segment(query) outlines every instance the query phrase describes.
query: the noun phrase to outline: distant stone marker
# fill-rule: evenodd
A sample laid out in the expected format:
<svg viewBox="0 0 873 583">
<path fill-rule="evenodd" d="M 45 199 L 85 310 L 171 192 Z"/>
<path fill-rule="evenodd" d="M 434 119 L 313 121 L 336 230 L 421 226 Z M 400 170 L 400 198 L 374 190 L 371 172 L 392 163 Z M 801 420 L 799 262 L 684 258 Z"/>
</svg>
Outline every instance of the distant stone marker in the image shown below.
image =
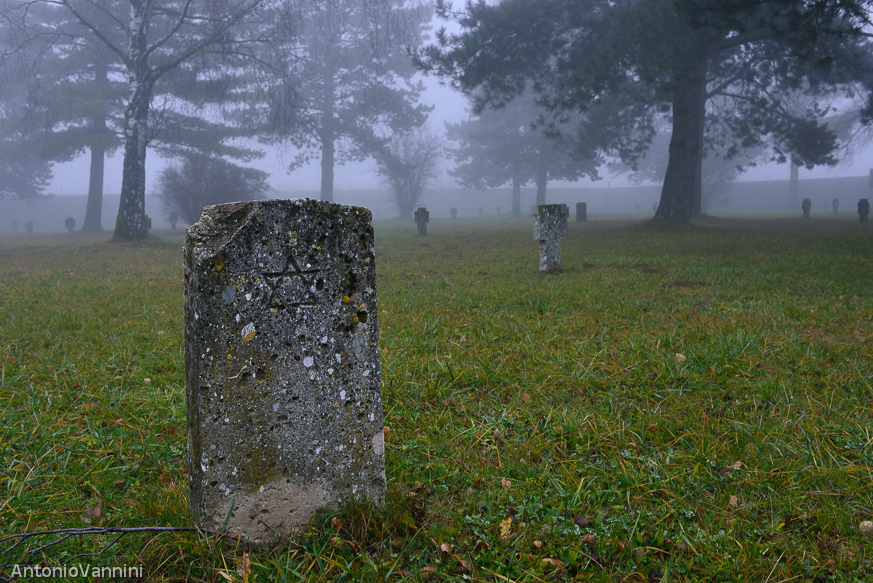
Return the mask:
<svg viewBox="0 0 873 583">
<path fill-rule="evenodd" d="M 453 207 L 452 207 L 450 211 L 451 216 L 452 220 L 455 220 L 457 216 L 458 213 L 457 208 Z"/>
<path fill-rule="evenodd" d="M 838 198 L 834 198 L 832 201 L 833 214 L 838 214 L 840 202 Z"/>
<path fill-rule="evenodd" d="M 368 209 L 319 201 L 295 199 L 246 202 L 206 207 L 200 220 L 188 229 L 184 257 L 184 302 L 189 504 L 192 521 L 210 529 L 226 528 L 252 541 L 264 541 L 287 535 L 319 511 L 350 495 L 383 501 L 386 489 L 372 217 Z"/>
<path fill-rule="evenodd" d="M 414 219 L 417 225 L 418 230 L 417 233 L 420 236 L 427 236 L 427 225 L 429 221 L 429 211 L 424 207 L 419 207 L 414 214 Z"/>
<path fill-rule="evenodd" d="M 868 198 L 861 198 L 858 203 L 858 211 L 860 223 L 867 223 L 870 210 L 870 206 Z"/>
<path fill-rule="evenodd" d="M 808 197 L 802 200 L 802 204 L 803 218 L 806 219 L 810 218 L 811 205 L 811 201 Z"/>
<path fill-rule="evenodd" d="M 587 203 L 580 202 L 576 204 L 576 222 L 587 222 Z"/>
<path fill-rule="evenodd" d="M 550 205 L 538 205 L 539 212 L 533 215 L 534 239 L 540 241 L 539 252 L 539 268 L 541 272 L 560 268 L 561 263 L 560 240 L 566 237 L 567 223 L 567 214 L 563 212 L 562 205 L 552 204 Z"/>
<path fill-rule="evenodd" d="M 75 219 L 72 217 L 68 217 L 65 221 L 65 227 L 67 230 L 69 235 L 73 235 L 75 228 Z"/>
</svg>

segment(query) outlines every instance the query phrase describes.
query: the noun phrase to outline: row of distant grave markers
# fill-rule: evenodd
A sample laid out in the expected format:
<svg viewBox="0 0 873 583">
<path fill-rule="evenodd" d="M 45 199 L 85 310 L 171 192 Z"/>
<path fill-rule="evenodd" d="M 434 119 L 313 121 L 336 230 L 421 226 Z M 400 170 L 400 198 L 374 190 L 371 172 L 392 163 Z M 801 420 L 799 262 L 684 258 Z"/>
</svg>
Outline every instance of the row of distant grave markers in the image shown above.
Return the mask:
<svg viewBox="0 0 873 583">
<path fill-rule="evenodd" d="M 867 223 L 870 210 L 869 200 L 866 198 L 861 198 L 858 203 L 857 208 L 860 223 Z M 804 198 L 801 205 L 804 219 L 809 219 L 811 215 L 812 203 L 810 198 Z M 833 214 L 838 214 L 840 203 L 839 198 L 834 198 L 831 204 L 833 210 Z M 825 204 L 825 209 L 827 209 L 827 204 Z"/>
</svg>

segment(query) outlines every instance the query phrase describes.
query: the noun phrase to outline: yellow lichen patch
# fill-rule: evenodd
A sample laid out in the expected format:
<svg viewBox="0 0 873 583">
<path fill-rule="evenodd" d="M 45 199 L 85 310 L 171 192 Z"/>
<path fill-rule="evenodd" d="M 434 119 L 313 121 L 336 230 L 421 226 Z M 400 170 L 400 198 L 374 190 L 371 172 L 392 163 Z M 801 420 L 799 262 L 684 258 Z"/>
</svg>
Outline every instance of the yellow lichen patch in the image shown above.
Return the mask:
<svg viewBox="0 0 873 583">
<path fill-rule="evenodd" d="M 216 264 L 215 268 L 217 271 L 221 271 L 224 267 L 224 265 L 222 264 Z"/>
<path fill-rule="evenodd" d="M 344 296 L 342 301 L 344 302 L 342 303 L 348 303 L 352 300 L 348 297 L 350 296 Z"/>
<path fill-rule="evenodd" d="M 254 331 L 250 331 L 243 337 L 243 341 L 248 342 L 249 342 L 255 337 L 255 333 Z"/>
</svg>

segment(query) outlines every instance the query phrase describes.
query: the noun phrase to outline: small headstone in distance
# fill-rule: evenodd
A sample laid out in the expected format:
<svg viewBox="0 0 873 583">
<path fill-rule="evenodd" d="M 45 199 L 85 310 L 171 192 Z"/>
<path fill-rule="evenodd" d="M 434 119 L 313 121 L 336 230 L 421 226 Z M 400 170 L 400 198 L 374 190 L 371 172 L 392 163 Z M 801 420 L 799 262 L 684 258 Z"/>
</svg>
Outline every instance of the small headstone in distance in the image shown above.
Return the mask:
<svg viewBox="0 0 873 583">
<path fill-rule="evenodd" d="M 68 217 L 65 221 L 65 227 L 70 235 L 74 234 L 75 226 L 75 219 L 72 217 Z"/>
<path fill-rule="evenodd" d="M 811 205 L 811 201 L 808 197 L 802 200 L 802 204 L 803 218 L 807 219 L 810 218 Z"/>
<path fill-rule="evenodd" d="M 34 230 L 34 225 L 33 221 L 27 221 L 25 224 L 25 228 L 28 234 L 32 234 Z"/>
<path fill-rule="evenodd" d="M 346 497 L 366 497 L 381 504 L 385 496 L 384 447 L 372 217 L 368 209 L 312 200 L 293 199 L 235 203 L 206 207 L 200 220 L 188 229 L 184 253 L 184 305 L 189 504 L 192 522 L 212 530 L 226 529 L 256 543 L 286 536 L 310 520 L 319 509 L 334 506 Z"/>
<path fill-rule="evenodd" d="M 868 198 L 861 198 L 858 203 L 858 211 L 860 223 L 867 223 L 870 210 L 870 206 Z"/>
<path fill-rule="evenodd" d="M 576 218 L 577 222 L 587 222 L 587 203 L 583 202 L 578 202 L 576 205 Z"/>
<path fill-rule="evenodd" d="M 450 211 L 451 216 L 452 220 L 455 220 L 457 216 L 458 213 L 457 208 L 453 207 L 452 207 Z"/>
<path fill-rule="evenodd" d="M 567 214 L 563 213 L 562 205 L 552 204 L 550 205 L 539 205 L 538 212 L 533 215 L 533 221 L 534 239 L 539 241 L 539 270 L 543 272 L 561 268 L 560 240 L 566 237 L 567 223 Z"/>
<path fill-rule="evenodd" d="M 832 203 L 833 214 L 838 214 L 840 202 L 838 198 L 833 198 Z"/>
<path fill-rule="evenodd" d="M 170 213 L 169 217 L 169 221 L 171 226 L 171 230 L 175 230 L 178 222 L 178 217 L 179 219 L 178 213 L 174 211 L 174 212 Z"/>
<path fill-rule="evenodd" d="M 484 208 L 483 207 L 479 207 L 478 209 L 478 213 L 480 217 L 483 216 L 484 212 Z"/>
<path fill-rule="evenodd" d="M 420 236 L 427 236 L 427 224 L 429 221 L 429 211 L 424 207 L 419 207 L 414 214 L 414 218 L 417 225 L 417 234 Z"/>
</svg>

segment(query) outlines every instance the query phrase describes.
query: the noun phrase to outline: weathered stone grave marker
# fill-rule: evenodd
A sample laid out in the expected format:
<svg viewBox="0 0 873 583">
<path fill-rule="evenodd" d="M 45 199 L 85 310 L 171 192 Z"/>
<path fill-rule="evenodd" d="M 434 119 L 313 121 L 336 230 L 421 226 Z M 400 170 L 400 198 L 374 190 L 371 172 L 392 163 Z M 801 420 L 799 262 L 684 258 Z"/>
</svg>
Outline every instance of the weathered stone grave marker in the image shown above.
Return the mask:
<svg viewBox="0 0 873 583">
<path fill-rule="evenodd" d="M 563 212 L 563 205 L 553 204 L 549 205 L 538 205 L 539 212 L 533 215 L 534 239 L 540 241 L 539 252 L 539 271 L 548 271 L 560 268 L 561 263 L 560 240 L 566 237 L 567 223 L 567 214 Z"/>
<path fill-rule="evenodd" d="M 581 202 L 576 203 L 576 222 L 587 222 L 587 203 Z"/>
<path fill-rule="evenodd" d="M 457 208 L 453 207 L 452 207 L 450 211 L 451 216 L 452 220 L 455 220 L 457 216 L 458 213 Z"/>
<path fill-rule="evenodd" d="M 832 201 L 833 214 L 838 214 L 839 209 L 839 205 L 840 203 L 838 198 L 834 198 Z"/>
<path fill-rule="evenodd" d="M 802 200 L 802 204 L 803 218 L 806 219 L 810 218 L 811 205 L 811 201 L 808 197 Z"/>
<path fill-rule="evenodd" d="M 427 225 L 429 221 L 429 211 L 424 207 L 419 207 L 414 214 L 414 219 L 417 225 L 417 234 L 420 236 L 427 236 Z"/>
<path fill-rule="evenodd" d="M 68 217 L 65 221 L 65 227 L 67 230 L 69 235 L 73 235 L 75 228 L 75 219 L 72 217 Z"/>
<path fill-rule="evenodd" d="M 867 223 L 870 210 L 870 206 L 868 198 L 861 198 L 858 203 L 858 209 L 859 219 L 860 223 Z"/>
<path fill-rule="evenodd" d="M 384 450 L 372 217 L 367 209 L 319 201 L 296 199 L 236 203 L 206 207 L 200 220 L 187 230 L 184 263 L 185 360 L 188 443 L 189 504 L 192 521 L 209 529 L 221 529 L 226 520 L 228 530 L 255 542 L 287 535 L 321 509 L 352 495 L 382 502 L 385 493 Z"/>
</svg>

